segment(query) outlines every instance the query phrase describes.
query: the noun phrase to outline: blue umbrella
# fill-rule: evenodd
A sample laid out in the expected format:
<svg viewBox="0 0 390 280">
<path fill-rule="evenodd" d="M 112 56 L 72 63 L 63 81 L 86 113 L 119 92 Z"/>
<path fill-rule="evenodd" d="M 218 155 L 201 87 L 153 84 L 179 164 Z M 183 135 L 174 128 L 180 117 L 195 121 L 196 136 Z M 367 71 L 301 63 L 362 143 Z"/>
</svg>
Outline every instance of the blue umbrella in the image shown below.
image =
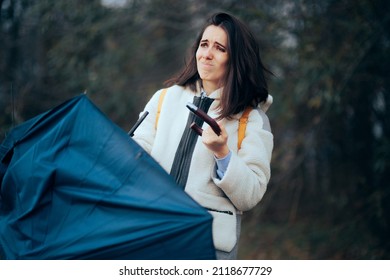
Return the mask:
<svg viewBox="0 0 390 280">
<path fill-rule="evenodd" d="M 213 245 L 211 229 L 212 216 L 176 185 L 171 177 L 137 144 L 120 128 L 113 123 L 84 95 L 80 95 L 14 128 L 4 141 L 0 147 L 0 255 L 7 259 L 191 259 L 215 259 L 215 250 Z"/>
</svg>

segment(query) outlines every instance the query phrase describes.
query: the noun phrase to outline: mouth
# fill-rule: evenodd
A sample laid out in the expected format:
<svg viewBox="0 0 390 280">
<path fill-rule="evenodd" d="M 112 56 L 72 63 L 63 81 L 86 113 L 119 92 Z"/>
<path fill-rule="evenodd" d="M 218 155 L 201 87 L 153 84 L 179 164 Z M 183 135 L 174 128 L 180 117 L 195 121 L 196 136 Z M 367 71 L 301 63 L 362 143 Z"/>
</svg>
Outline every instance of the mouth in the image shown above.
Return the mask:
<svg viewBox="0 0 390 280">
<path fill-rule="evenodd" d="M 201 63 L 202 66 L 207 67 L 212 67 L 213 65 L 209 63 Z"/>
</svg>

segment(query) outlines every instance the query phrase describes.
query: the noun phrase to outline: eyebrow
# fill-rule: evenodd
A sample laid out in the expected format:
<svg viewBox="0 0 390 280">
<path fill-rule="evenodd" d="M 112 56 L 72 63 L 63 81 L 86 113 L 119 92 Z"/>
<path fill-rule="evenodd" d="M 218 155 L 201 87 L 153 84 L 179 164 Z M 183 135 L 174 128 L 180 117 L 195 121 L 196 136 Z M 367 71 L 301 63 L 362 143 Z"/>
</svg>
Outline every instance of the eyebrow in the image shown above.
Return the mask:
<svg viewBox="0 0 390 280">
<path fill-rule="evenodd" d="M 227 47 L 217 41 L 214 43 L 226 49 Z M 208 39 L 204 39 L 200 41 L 200 43 L 205 42 L 209 42 L 209 40 Z"/>
</svg>

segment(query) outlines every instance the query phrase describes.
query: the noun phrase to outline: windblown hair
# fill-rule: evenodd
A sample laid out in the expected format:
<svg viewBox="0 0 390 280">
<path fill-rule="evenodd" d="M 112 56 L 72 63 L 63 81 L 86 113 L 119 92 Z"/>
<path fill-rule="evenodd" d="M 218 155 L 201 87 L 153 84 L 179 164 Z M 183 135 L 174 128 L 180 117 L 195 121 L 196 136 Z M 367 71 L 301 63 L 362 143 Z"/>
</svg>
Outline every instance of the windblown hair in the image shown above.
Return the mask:
<svg viewBox="0 0 390 280">
<path fill-rule="evenodd" d="M 170 79 L 164 83 L 169 86 L 176 84 L 182 86 L 188 86 L 194 91 L 196 91 L 196 84 L 200 77 L 197 69 L 196 52 L 199 46 L 201 39 L 206 28 L 211 25 L 222 27 L 227 34 L 228 42 L 227 50 L 229 55 L 226 74 L 223 83 L 223 92 L 221 98 L 219 112 L 219 119 L 224 118 L 229 118 L 233 115 L 243 111 L 246 107 L 251 106 L 256 107 L 260 103 L 265 101 L 268 96 L 268 88 L 265 74 L 273 74 L 264 67 L 260 55 L 259 46 L 255 38 L 252 33 L 246 25 L 238 19 L 226 13 L 216 13 L 209 18 L 198 36 L 191 50 L 191 56 L 189 61 L 177 76 Z"/>
</svg>

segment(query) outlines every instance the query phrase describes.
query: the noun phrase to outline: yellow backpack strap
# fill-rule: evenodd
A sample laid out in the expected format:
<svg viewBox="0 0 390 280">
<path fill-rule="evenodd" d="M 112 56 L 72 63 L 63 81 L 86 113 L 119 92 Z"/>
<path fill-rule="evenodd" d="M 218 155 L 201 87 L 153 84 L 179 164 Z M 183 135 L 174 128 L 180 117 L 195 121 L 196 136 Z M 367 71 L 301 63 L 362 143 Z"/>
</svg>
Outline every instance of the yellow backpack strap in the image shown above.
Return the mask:
<svg viewBox="0 0 390 280">
<path fill-rule="evenodd" d="M 160 114 L 163 101 L 165 96 L 167 92 L 167 88 L 164 88 L 161 93 L 159 97 L 159 99 L 157 111 L 155 123 L 155 129 L 157 129 L 159 118 Z"/>
<path fill-rule="evenodd" d="M 238 142 L 237 147 L 239 151 L 241 147 L 241 144 L 245 136 L 245 133 L 249 115 L 252 109 L 252 107 L 247 107 L 242 114 L 242 115 L 239 120 L 238 135 Z"/>
</svg>

